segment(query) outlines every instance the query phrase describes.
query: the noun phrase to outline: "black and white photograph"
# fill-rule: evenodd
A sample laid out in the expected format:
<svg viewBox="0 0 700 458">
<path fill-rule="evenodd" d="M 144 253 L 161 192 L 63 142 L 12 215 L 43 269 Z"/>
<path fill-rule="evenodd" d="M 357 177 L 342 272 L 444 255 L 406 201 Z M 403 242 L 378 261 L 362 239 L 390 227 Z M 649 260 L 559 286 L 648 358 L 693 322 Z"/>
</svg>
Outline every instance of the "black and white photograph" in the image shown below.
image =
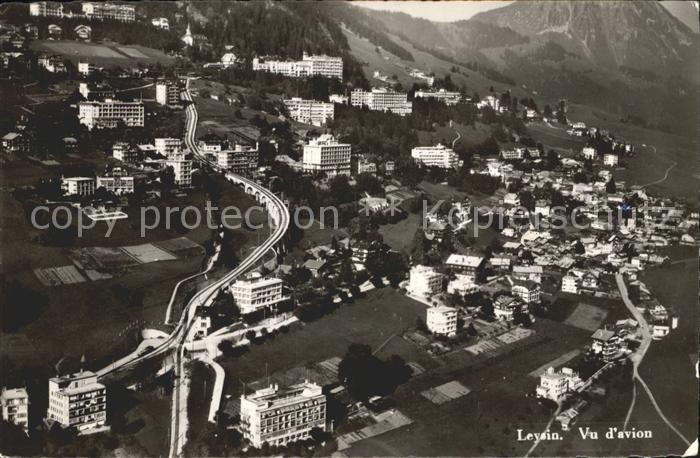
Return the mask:
<svg viewBox="0 0 700 458">
<path fill-rule="evenodd" d="M 681 0 L 474 0 L 468 1 L 118 0 L 112 1 L 4 1 L 0 10 L 0 457 L 460 457 L 697 456 L 699 419 L 700 87 L 700 2 Z"/>
</svg>

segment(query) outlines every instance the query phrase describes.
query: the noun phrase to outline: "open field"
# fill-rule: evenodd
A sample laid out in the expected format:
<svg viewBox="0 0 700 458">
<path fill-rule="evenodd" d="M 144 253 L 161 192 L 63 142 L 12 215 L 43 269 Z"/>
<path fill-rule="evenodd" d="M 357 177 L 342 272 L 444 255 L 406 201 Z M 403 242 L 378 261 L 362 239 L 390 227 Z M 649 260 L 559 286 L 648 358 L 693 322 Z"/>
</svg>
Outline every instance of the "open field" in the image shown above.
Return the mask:
<svg viewBox="0 0 700 458">
<path fill-rule="evenodd" d="M 343 305 L 333 313 L 314 322 L 293 327 L 289 333 L 281 334 L 261 345 L 251 347 L 251 351 L 238 358 L 222 359 L 221 363 L 227 373 L 227 380 L 224 390 L 226 395 L 238 396 L 242 389 L 242 382 L 247 383 L 265 377 L 266 367 L 270 374 L 310 363 L 318 363 L 333 357 L 342 357 L 351 343 L 365 343 L 376 349 L 392 335 L 401 334 L 405 329 L 414 326 L 417 317 L 424 318 L 426 306 L 403 295 L 389 287 L 368 292 L 367 296 L 351 304 Z"/>
<path fill-rule="evenodd" d="M 663 305 L 672 307 L 679 317 L 679 327 L 671 331 L 669 336 L 659 341 L 653 341 L 639 370 L 641 376 L 647 382 L 662 410 L 669 420 L 690 440 L 698 435 L 698 403 L 697 380 L 694 376 L 698 353 L 697 331 L 698 327 L 698 293 L 697 260 L 686 264 L 681 263 L 652 269 L 644 275 L 642 279 Z M 669 445 L 681 446 L 680 440 L 672 432 Z M 686 256 L 693 256 L 697 254 L 697 248 L 687 248 Z M 651 417 L 643 417 L 644 420 L 657 419 L 655 411 Z"/>
<path fill-rule="evenodd" d="M 599 328 L 607 315 L 607 311 L 585 303 L 580 303 L 565 322 L 567 324 L 582 329 L 587 330 L 592 332 Z"/>
<path fill-rule="evenodd" d="M 387 224 L 380 226 L 378 231 L 382 236 L 384 242 L 394 250 L 407 254 L 410 254 L 413 248 L 413 240 L 417 229 L 422 226 L 421 215 L 411 213 L 404 219 L 394 224 Z"/>
<path fill-rule="evenodd" d="M 253 346 L 250 352 L 238 358 L 225 359 L 221 362 L 229 375 L 225 390 L 234 399 L 242 391 L 242 384 L 264 377 L 266 368 L 271 373 L 343 355 L 350 342 L 364 342 L 375 348 L 382 345 L 381 358 L 396 352 L 407 361 L 417 361 L 426 371 L 401 386 L 393 396 L 400 411 L 413 420 L 413 424 L 353 444 L 348 454 L 362 456 L 418 454 L 423 455 L 476 455 L 485 452 L 477 447 L 495 446 L 501 454 L 523 454 L 525 445 L 515 442 L 515 428 L 520 427 L 538 430 L 548 419 L 547 414 L 529 394 L 533 392 L 536 381 L 526 375 L 541 365 L 584 345 L 589 339 L 588 332 L 540 318 L 533 327 L 534 335 L 503 346 L 503 351 L 475 356 L 465 351 L 458 351 L 444 357 L 431 357 L 414 345 L 399 337 L 392 337 L 413 324 L 417 316 L 424 316 L 425 306 L 386 288 L 371 293 L 353 304 L 343 306 L 332 314 L 312 323 L 292 328 L 289 333 L 279 335 L 260 346 Z M 467 395 L 437 406 L 420 393 L 455 380 L 472 391 Z M 233 403 L 229 402 L 226 410 L 235 410 Z"/>
<path fill-rule="evenodd" d="M 428 456 L 440 455 L 471 456 L 484 455 L 488 449 L 493 456 L 523 455 L 529 444 L 517 441 L 516 428 L 522 428 L 528 431 L 540 431 L 548 420 L 548 415 L 532 396 L 537 381 L 526 375 L 543 363 L 584 344 L 588 338 L 585 332 L 546 320 L 538 320 L 533 327 L 535 335 L 512 344 L 501 353 L 476 356 L 464 351 L 455 352 L 438 368 L 415 377 L 399 388 L 393 397 L 401 411 L 415 422 L 410 425 L 375 438 L 354 444 L 348 455 L 354 456 L 401 455 L 411 454 Z M 423 396 L 422 392 L 451 381 L 456 381 L 472 390 L 467 395 L 438 406 Z"/>
<path fill-rule="evenodd" d="M 87 60 L 99 67 L 133 66 L 138 63 L 147 64 L 153 64 L 160 63 L 166 65 L 172 63 L 172 58 L 160 51 L 138 45 L 123 45 L 113 42 L 91 43 L 69 40 L 33 40 L 29 46 L 36 51 L 62 55 L 70 60 L 77 66 L 78 61 Z"/>
<path fill-rule="evenodd" d="M 353 55 L 362 63 L 367 63 L 363 67 L 367 80 L 376 85 L 382 82 L 373 78 L 373 74 L 376 69 L 384 75 L 389 76 L 396 75 L 400 83 L 405 87 L 411 87 L 413 83 L 424 81 L 411 77 L 405 67 L 420 69 L 426 73 L 434 72 L 437 77 L 444 77 L 455 64 L 442 60 L 427 52 L 419 51 L 409 43 L 393 35 L 389 35 L 392 40 L 411 53 L 414 58 L 413 62 L 400 59 L 387 51 L 382 50 L 378 53 L 374 44 L 346 29 L 343 29 Z M 519 88 L 494 83 L 480 74 L 457 65 L 461 73 L 451 75 L 452 81 L 459 85 L 465 85 L 469 91 L 476 91 L 483 95 L 487 93 L 492 84 L 498 90 L 508 88 L 514 90 L 516 95 L 520 98 L 522 92 Z"/>
<path fill-rule="evenodd" d="M 98 226 L 94 232 L 88 231 L 70 247 L 46 246 L 39 241 L 42 232 L 32 228 L 19 202 L 13 198 L 6 186 L 0 193 L 1 218 L 0 227 L 3 249 L 1 263 L 2 281 L 15 281 L 47 298 L 48 303 L 35 320 L 12 334 L 0 333 L 0 356 L 3 361 L 3 377 L 21 377 L 29 371 L 51 369 L 63 357 L 70 368 L 84 355 L 88 361 L 87 368 L 97 368 L 102 363 L 133 349 L 138 329 L 161 326 L 172 289 L 180 279 L 202 269 L 203 252 L 199 244 L 210 238 L 210 230 L 203 225 L 186 234 L 187 241 L 183 241 L 175 231 L 160 230 L 148 231 L 146 238 L 141 238 L 138 229 L 125 224 L 117 224 L 111 237 L 106 239 Z M 123 246 L 139 246 L 148 243 L 149 250 L 135 249 L 136 258 L 119 253 L 130 261 L 109 278 L 97 281 L 46 287 L 36 276 L 34 270 L 72 266 L 75 250 L 81 248 L 95 249 L 104 254 Z M 223 186 L 222 206 L 235 204 L 244 210 L 254 203 L 237 186 Z M 235 249 L 240 255 L 257 242 L 256 233 L 241 229 L 235 233 Z M 186 197 L 173 197 L 172 205 L 182 206 L 203 201 L 202 192 L 194 192 Z M 30 167 L 26 175 L 14 178 L 12 185 L 33 184 L 41 168 Z M 137 258 L 147 262 L 165 258 L 174 258 L 157 262 L 138 263 Z M 254 217 L 265 220 L 264 213 Z M 167 247 L 175 249 L 171 255 Z M 3 179 L 8 170 L 3 168 Z"/>
</svg>

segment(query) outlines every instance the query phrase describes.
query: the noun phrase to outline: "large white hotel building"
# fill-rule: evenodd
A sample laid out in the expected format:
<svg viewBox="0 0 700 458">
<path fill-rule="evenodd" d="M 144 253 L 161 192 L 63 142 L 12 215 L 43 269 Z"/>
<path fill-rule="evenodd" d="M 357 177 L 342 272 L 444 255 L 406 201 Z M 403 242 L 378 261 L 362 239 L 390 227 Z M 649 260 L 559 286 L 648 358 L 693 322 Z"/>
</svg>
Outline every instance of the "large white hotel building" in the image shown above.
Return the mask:
<svg viewBox="0 0 700 458">
<path fill-rule="evenodd" d="M 275 305 L 287 299 L 282 293 L 283 281 L 278 278 L 264 278 L 259 275 L 252 274 L 245 278 L 238 280 L 230 286 L 231 293 L 241 314 L 249 314 L 266 307 Z"/>
<path fill-rule="evenodd" d="M 82 372 L 67 376 L 51 378 L 49 382 L 49 402 L 47 416 L 49 420 L 55 421 L 65 427 L 74 427 L 80 432 L 104 426 L 107 415 L 107 398 L 106 387 L 102 384 L 97 382 L 97 376 L 92 372 L 88 371 Z"/>
<path fill-rule="evenodd" d="M 459 160 L 457 155 L 454 150 L 439 143 L 437 146 L 421 146 L 413 148 L 411 152 L 412 158 L 419 164 L 429 167 L 433 166 L 447 169 L 457 167 L 459 164 Z"/>
<path fill-rule="evenodd" d="M 97 101 L 90 101 L 80 102 L 78 106 L 78 116 L 80 124 L 86 125 L 91 130 L 94 128 L 116 128 L 122 121 L 126 127 L 144 127 L 145 112 L 143 102 L 124 102 L 111 99 L 107 99 L 103 102 Z"/>
<path fill-rule="evenodd" d="M 292 119 L 298 122 L 319 126 L 325 125 L 328 120 L 334 120 L 334 104 L 325 102 L 305 99 L 294 97 L 296 98 L 286 99 L 283 101 Z"/>
<path fill-rule="evenodd" d="M 258 165 L 259 157 L 259 150 L 257 145 L 254 147 L 237 144 L 231 149 L 226 149 L 213 153 L 216 159 L 217 165 L 225 170 L 240 174 L 249 174 L 255 171 Z"/>
<path fill-rule="evenodd" d="M 63 7 L 62 3 L 58 2 L 49 2 L 43 1 L 41 2 L 34 2 L 29 5 L 29 10 L 30 16 L 53 17 L 63 17 Z"/>
<path fill-rule="evenodd" d="M 308 55 L 305 51 L 301 61 L 285 61 L 261 59 L 257 57 L 254 58 L 252 64 L 254 71 L 263 71 L 280 74 L 290 77 L 298 77 L 319 76 L 342 79 L 343 75 L 343 58 L 324 55 Z"/>
<path fill-rule="evenodd" d="M 303 149 L 303 171 L 308 173 L 319 172 L 324 172 L 329 178 L 339 174 L 347 175 L 351 174 L 351 144 L 339 143 L 331 134 L 324 134 L 317 138 L 310 141 Z"/>
<path fill-rule="evenodd" d="M 305 382 L 282 390 L 276 384 L 248 395 L 241 395 L 240 412 L 240 430 L 244 437 L 255 447 L 260 448 L 264 442 L 274 446 L 281 446 L 293 442 L 310 438 L 310 432 L 314 427 L 325 431 L 326 425 L 326 398 L 320 386 L 312 383 Z"/>
<path fill-rule="evenodd" d="M 449 106 L 457 104 L 461 101 L 461 93 L 454 91 L 446 91 L 445 89 L 441 89 L 438 91 L 425 91 L 421 90 L 415 91 L 414 97 L 417 98 L 430 99 L 434 99 L 442 102 Z"/>
<path fill-rule="evenodd" d="M 96 2 L 86 2 L 82 4 L 82 12 L 88 19 L 111 20 L 126 22 L 135 22 L 135 7 L 127 4 L 119 4 Z"/>
<path fill-rule="evenodd" d="M 351 105 L 358 107 L 366 106 L 371 110 L 389 112 L 403 116 L 412 114 L 412 102 L 407 101 L 407 94 L 394 91 L 389 89 L 381 88 L 372 88 L 371 92 L 360 89 L 356 89 L 351 92 Z"/>
</svg>

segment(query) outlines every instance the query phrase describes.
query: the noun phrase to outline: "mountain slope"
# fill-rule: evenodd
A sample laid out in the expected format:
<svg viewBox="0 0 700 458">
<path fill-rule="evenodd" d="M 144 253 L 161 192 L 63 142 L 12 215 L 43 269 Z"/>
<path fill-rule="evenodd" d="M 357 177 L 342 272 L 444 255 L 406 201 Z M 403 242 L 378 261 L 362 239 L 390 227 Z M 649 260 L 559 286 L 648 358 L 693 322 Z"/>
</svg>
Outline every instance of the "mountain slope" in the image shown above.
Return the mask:
<svg viewBox="0 0 700 458">
<path fill-rule="evenodd" d="M 612 67 L 624 66 L 660 72 L 668 70 L 685 72 L 688 61 L 694 60 L 692 54 L 698 51 L 698 37 L 688 27 L 673 16 L 656 1 L 610 1 L 558 1 L 554 2 L 518 1 L 504 7 L 477 14 L 467 22 L 482 22 L 512 29 L 518 33 L 530 37 L 542 37 L 555 42 L 572 52 L 578 53 L 598 65 Z"/>
</svg>

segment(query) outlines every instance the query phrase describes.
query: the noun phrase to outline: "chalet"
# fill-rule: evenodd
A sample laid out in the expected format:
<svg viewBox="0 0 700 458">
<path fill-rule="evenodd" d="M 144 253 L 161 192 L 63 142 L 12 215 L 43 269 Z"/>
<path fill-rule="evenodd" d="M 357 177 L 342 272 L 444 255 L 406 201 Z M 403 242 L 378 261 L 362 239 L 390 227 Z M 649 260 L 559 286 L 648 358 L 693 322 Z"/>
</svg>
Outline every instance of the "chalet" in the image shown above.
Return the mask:
<svg viewBox="0 0 700 458">
<path fill-rule="evenodd" d="M 445 263 L 447 267 L 459 272 L 466 273 L 474 273 L 484 262 L 484 256 L 451 254 L 450 254 Z"/>
<path fill-rule="evenodd" d="M 60 40 L 62 37 L 63 33 L 63 29 L 58 25 L 54 24 L 50 24 L 47 29 L 49 39 L 54 40 Z"/>
<path fill-rule="evenodd" d="M 527 304 L 536 303 L 540 302 L 540 285 L 534 282 L 530 281 L 516 281 L 512 283 L 511 292 L 514 296 L 518 297 Z"/>
<path fill-rule="evenodd" d="M 9 132 L 2 137 L 1 142 L 2 147 L 4 152 L 11 153 L 25 153 L 29 152 L 30 146 L 30 141 L 28 137 L 25 133 Z"/>
<path fill-rule="evenodd" d="M 535 265 L 535 266 L 518 265 L 513 267 L 513 278 L 517 280 L 527 280 L 532 281 L 536 283 L 541 283 L 542 279 L 543 271 L 543 267 Z"/>
<path fill-rule="evenodd" d="M 495 299 L 493 304 L 495 316 L 499 319 L 507 321 L 512 321 L 515 314 L 523 313 L 527 311 L 527 309 L 521 301 L 520 299 L 512 296 L 502 295 Z"/>
<path fill-rule="evenodd" d="M 91 41 L 92 33 L 92 28 L 87 25 L 82 24 L 74 27 L 74 33 L 77 39 L 84 41 Z"/>
<path fill-rule="evenodd" d="M 598 329 L 592 336 L 592 341 L 591 350 L 593 353 L 602 357 L 605 362 L 615 359 L 618 355 L 620 350 L 620 341 L 618 336 L 612 331 L 605 329 Z"/>
<path fill-rule="evenodd" d="M 48 71 L 52 73 L 64 73 L 67 71 L 64 60 L 61 56 L 57 55 L 48 55 L 44 54 L 39 57 L 37 61 L 38 66 L 42 67 Z"/>
</svg>

